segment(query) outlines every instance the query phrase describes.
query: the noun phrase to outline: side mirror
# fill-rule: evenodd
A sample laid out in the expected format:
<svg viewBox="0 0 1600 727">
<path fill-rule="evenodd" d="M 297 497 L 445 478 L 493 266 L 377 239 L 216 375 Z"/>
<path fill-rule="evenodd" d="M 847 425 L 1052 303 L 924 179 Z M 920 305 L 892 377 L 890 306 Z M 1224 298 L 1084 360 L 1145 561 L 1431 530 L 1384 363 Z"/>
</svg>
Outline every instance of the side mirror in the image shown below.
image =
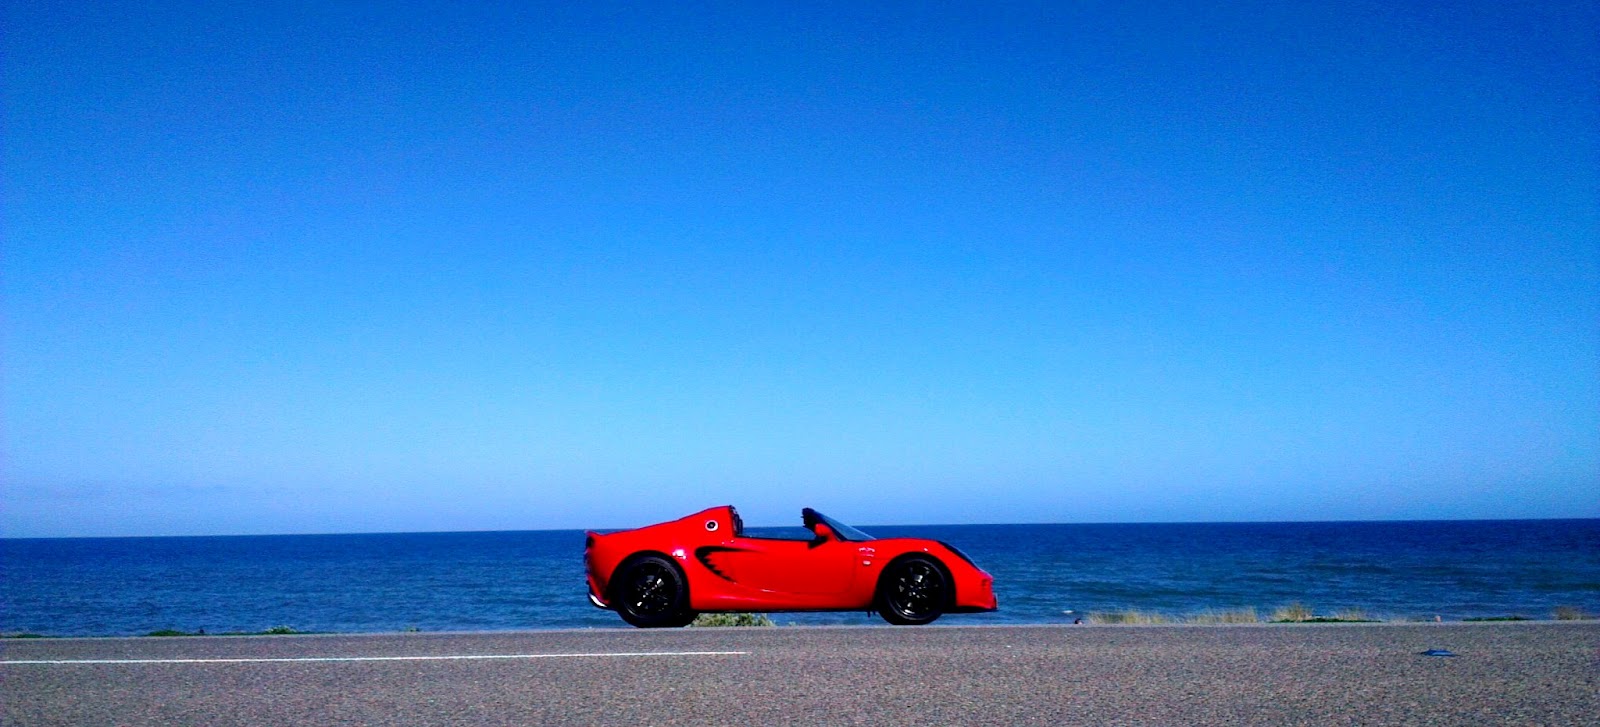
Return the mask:
<svg viewBox="0 0 1600 727">
<path fill-rule="evenodd" d="M 813 525 L 813 531 L 818 541 L 822 541 L 832 539 L 838 539 L 833 530 L 825 523 L 819 521 Z"/>
</svg>

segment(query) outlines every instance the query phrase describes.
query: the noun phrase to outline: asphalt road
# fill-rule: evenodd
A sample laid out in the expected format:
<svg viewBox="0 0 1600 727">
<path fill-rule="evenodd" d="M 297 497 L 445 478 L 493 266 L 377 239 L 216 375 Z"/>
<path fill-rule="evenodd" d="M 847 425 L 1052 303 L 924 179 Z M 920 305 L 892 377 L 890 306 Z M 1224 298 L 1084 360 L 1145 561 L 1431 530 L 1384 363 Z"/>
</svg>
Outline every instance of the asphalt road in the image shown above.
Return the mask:
<svg viewBox="0 0 1600 727">
<path fill-rule="evenodd" d="M 538 724 L 847 724 L 1480 725 L 1600 725 L 1600 622 L 1557 623 L 1155 627 L 1103 626 L 745 628 L 393 635 L 20 640 L 0 643 L 0 721 L 7 725 Z M 1448 649 L 1455 657 L 1423 656 L 1431 649 Z"/>
</svg>

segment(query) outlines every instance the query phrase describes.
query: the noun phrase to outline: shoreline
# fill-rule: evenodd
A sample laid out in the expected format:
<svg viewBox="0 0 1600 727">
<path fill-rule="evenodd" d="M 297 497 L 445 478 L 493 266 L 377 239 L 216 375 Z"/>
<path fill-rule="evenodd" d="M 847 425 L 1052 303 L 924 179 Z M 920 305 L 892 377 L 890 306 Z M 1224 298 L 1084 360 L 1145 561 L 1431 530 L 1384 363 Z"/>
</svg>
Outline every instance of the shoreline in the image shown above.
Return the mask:
<svg viewBox="0 0 1600 727">
<path fill-rule="evenodd" d="M 768 626 L 703 626 L 672 629 L 639 629 L 620 623 L 615 626 L 507 629 L 494 630 L 304 631 L 271 629 L 257 632 L 197 632 L 106 635 L 0 634 L 0 645 L 41 642 L 118 640 L 152 642 L 212 639 L 257 639 L 320 638 L 493 636 L 624 633 L 680 633 L 684 632 L 877 630 L 900 632 L 967 629 L 996 630 L 1051 629 L 1072 630 L 1187 629 L 1253 629 L 1399 627 L 1467 627 L 1581 625 L 1600 625 L 1598 618 L 1568 619 L 1514 619 L 1482 618 L 1438 621 L 1372 620 L 1328 620 L 1229 622 L 1206 622 L 1198 621 L 1066 623 L 940 623 L 919 627 L 906 627 L 868 622 L 857 624 L 784 624 Z"/>
</svg>

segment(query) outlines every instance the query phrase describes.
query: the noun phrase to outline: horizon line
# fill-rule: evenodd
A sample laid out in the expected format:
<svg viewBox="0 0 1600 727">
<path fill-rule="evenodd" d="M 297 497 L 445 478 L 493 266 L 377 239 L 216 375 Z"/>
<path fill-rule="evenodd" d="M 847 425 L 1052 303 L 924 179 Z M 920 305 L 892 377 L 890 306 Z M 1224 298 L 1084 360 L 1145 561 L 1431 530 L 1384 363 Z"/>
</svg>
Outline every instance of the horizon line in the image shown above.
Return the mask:
<svg viewBox="0 0 1600 727">
<path fill-rule="evenodd" d="M 948 527 L 1069 526 L 1186 525 L 1305 525 L 1330 524 L 1467 523 L 1556 522 L 1600 520 L 1600 517 L 1585 517 L 1442 518 L 1402 518 L 1307 520 L 1221 520 L 1211 521 L 1189 520 L 1050 522 L 945 523 L 863 524 L 861 528 Z M 432 530 L 401 531 L 397 530 L 361 530 L 351 531 L 211 533 L 127 535 L 46 535 L 20 536 L 0 535 L 0 541 L 94 539 L 214 538 L 283 537 L 326 537 L 356 535 L 430 535 L 571 532 L 616 532 L 648 527 L 659 522 L 629 527 Z M 746 524 L 750 528 L 769 528 L 802 527 L 798 525 Z"/>
</svg>

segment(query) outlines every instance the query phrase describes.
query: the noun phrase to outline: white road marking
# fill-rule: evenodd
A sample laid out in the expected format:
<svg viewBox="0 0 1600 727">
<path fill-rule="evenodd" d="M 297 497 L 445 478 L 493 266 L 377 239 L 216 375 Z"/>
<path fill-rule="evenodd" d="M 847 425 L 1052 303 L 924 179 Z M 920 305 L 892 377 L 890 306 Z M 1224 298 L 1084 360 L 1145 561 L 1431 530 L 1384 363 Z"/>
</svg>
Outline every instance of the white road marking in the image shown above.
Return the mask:
<svg viewBox="0 0 1600 727">
<path fill-rule="evenodd" d="M 515 660 L 566 658 L 722 656 L 749 655 L 748 651 L 684 651 L 680 652 L 612 652 L 488 655 L 361 656 L 331 657 L 235 658 L 115 659 L 40 660 L 0 660 L 0 665 L 62 665 L 85 664 L 205 664 L 260 663 L 339 662 L 434 661 Z"/>
</svg>

